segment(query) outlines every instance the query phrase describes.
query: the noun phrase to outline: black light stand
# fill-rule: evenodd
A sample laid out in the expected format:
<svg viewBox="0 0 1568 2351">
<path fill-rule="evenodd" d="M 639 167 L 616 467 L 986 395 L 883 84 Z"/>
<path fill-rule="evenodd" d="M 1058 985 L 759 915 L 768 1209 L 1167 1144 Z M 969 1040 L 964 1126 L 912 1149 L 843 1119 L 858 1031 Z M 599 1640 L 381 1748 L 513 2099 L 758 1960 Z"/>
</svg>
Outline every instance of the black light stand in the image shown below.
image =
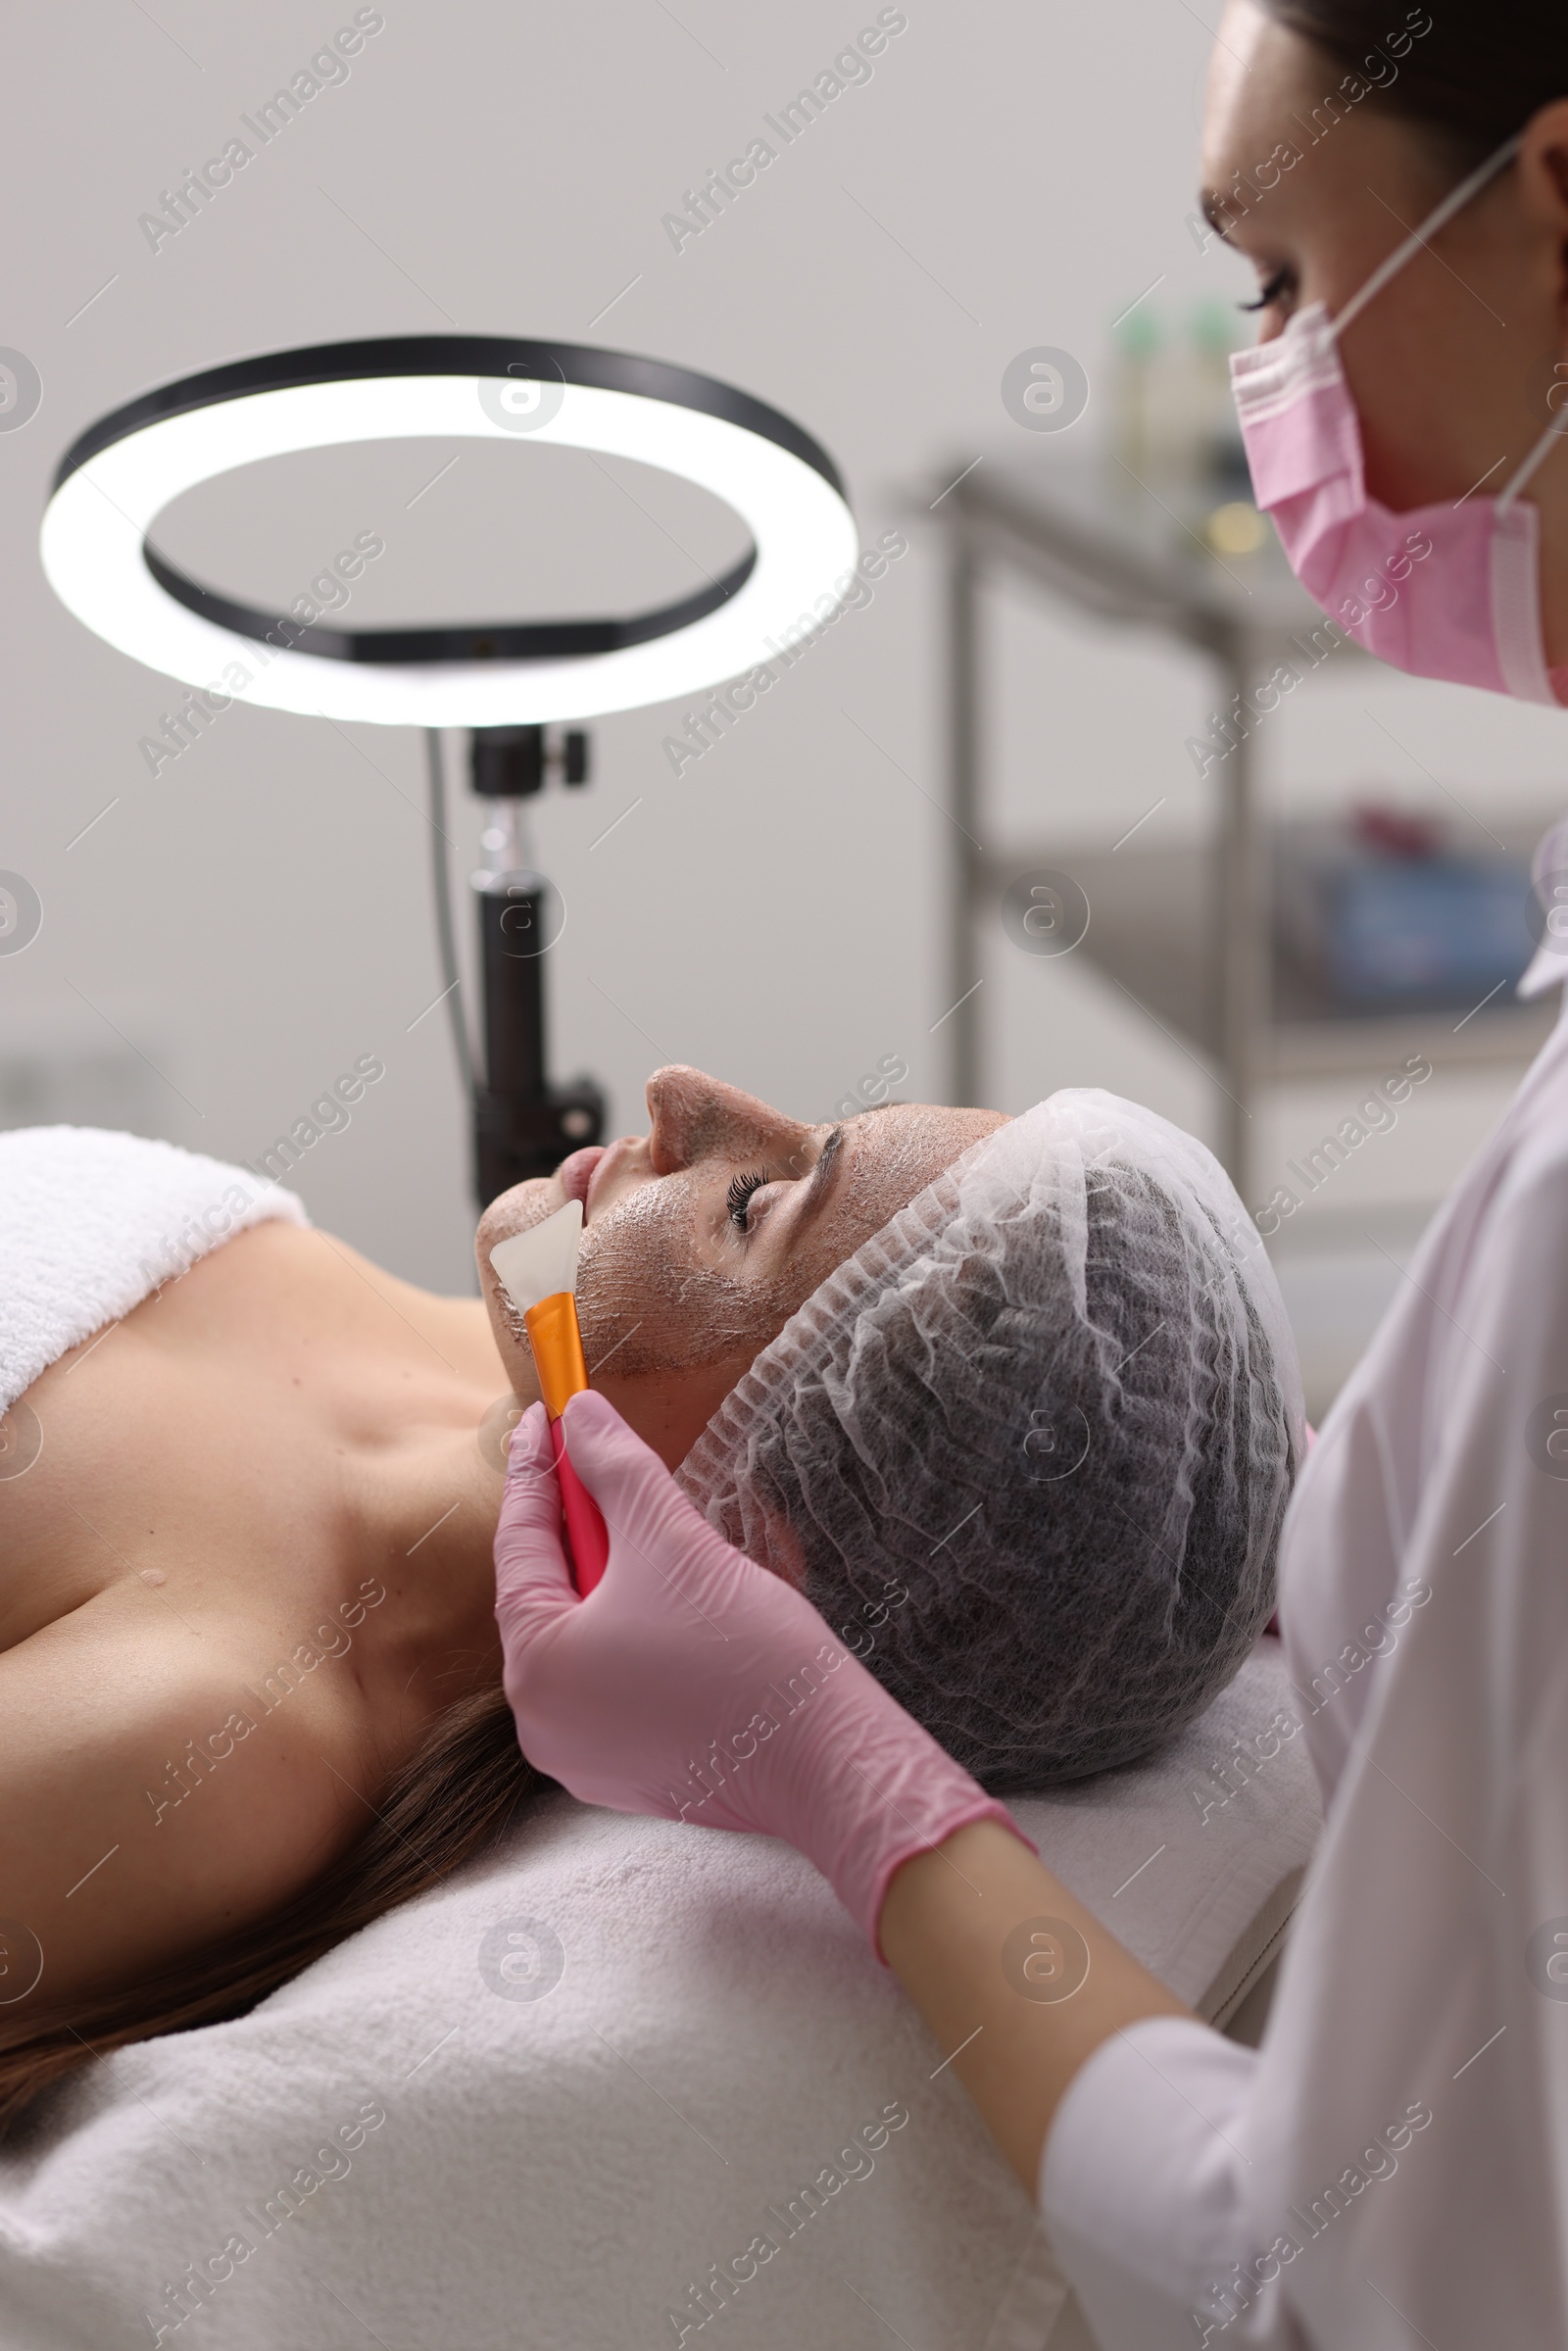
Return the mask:
<svg viewBox="0 0 1568 2351">
<path fill-rule="evenodd" d="M 586 1077 L 565 1086 L 551 1086 L 546 1069 L 545 957 L 561 928 L 558 900 L 547 879 L 526 863 L 523 838 L 524 804 L 543 790 L 550 769 L 574 788 L 588 780 L 588 737 L 571 729 L 553 747 L 542 724 L 474 729 L 471 739 L 471 788 L 489 804 L 481 840 L 486 862 L 470 877 L 478 908 L 483 1005 L 482 1063 L 473 1087 L 475 1193 L 481 1210 L 502 1192 L 526 1179 L 550 1174 L 570 1151 L 601 1139 L 606 1111 L 602 1091 Z"/>
</svg>

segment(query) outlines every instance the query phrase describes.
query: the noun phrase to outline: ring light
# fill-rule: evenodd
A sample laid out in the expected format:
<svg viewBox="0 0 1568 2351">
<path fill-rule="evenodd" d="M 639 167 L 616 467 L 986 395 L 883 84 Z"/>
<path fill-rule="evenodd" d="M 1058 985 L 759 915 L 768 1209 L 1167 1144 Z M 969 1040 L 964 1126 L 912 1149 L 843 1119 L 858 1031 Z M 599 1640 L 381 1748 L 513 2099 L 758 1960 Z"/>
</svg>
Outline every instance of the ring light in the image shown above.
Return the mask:
<svg viewBox="0 0 1568 2351">
<path fill-rule="evenodd" d="M 769 637 L 828 618 L 858 557 L 854 522 L 834 465 L 818 445 L 780 412 L 716 380 L 660 362 L 588 347 L 490 337 L 428 336 L 347 343 L 275 354 L 202 372 L 148 394 L 99 419 L 65 454 L 41 528 L 44 572 L 65 606 L 116 649 L 193 686 L 218 686 L 225 665 L 239 661 L 251 677 L 240 693 L 251 704 L 351 722 L 482 728 L 595 715 L 681 697 L 735 676 L 770 658 Z M 515 438 L 636 460 L 695 483 L 728 504 L 747 525 L 753 545 L 728 574 L 681 602 L 636 615 L 566 621 L 353 630 L 302 622 L 241 604 L 192 580 L 148 544 L 159 515 L 184 491 L 243 465 L 311 448 L 420 437 Z"/>
</svg>

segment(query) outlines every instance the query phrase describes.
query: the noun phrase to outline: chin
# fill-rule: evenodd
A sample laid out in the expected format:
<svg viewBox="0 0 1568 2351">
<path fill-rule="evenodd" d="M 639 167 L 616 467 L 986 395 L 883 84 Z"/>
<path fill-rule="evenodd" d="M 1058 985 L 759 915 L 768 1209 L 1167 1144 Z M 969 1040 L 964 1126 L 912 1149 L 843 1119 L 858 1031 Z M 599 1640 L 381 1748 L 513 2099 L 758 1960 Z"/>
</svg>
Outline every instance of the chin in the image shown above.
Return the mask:
<svg viewBox="0 0 1568 2351">
<path fill-rule="evenodd" d="M 498 1196 L 481 1214 L 475 1237 L 475 1260 L 492 1332 L 515 1395 L 527 1401 L 535 1400 L 538 1392 L 531 1351 L 521 1320 L 492 1269 L 489 1253 L 499 1243 L 537 1224 L 564 1205 L 559 1183 L 554 1177 L 527 1180 Z"/>
<path fill-rule="evenodd" d="M 482 1212 L 476 1231 L 474 1248 L 481 1276 L 488 1290 L 491 1279 L 488 1253 L 499 1243 L 532 1227 L 564 1205 L 564 1197 L 556 1176 L 525 1180 L 498 1196 Z"/>
</svg>

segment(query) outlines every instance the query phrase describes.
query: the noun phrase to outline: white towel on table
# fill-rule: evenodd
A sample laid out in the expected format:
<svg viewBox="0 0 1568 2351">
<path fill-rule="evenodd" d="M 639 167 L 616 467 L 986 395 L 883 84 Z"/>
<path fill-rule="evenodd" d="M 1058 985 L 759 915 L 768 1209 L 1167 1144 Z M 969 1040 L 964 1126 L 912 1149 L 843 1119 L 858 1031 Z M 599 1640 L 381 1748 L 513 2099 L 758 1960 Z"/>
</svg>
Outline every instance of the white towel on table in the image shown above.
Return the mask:
<svg viewBox="0 0 1568 2351">
<path fill-rule="evenodd" d="M 260 1222 L 279 1218 L 302 1225 L 310 1221 L 298 1197 L 232 1165 L 155 1140 L 103 1130 L 57 1126 L 0 1132 L 0 1412 L 4 1412 L 52 1362 L 194 1264 L 225 1239 Z"/>
<path fill-rule="evenodd" d="M 913 2009 L 808 1863 L 777 1841 L 599 1811 L 557 1793 L 540 1798 L 498 1850 L 338 1947 L 241 2020 L 127 2047 L 61 2088 L 0 2155 L 0 2338 L 7 2351 L 107 2351 L 157 2344 L 222 2351 L 1042 2351 L 1067 2294 L 1032 2209 Z M 1266 1640 L 1208 1712 L 1154 1762 L 1015 1807 L 1051 1865 L 1179 1995 L 1216 2014 L 1280 1926 L 1320 1821 L 1302 1739 L 1277 1736 L 1288 1689 L 1276 1641 Z M 712 2268 L 750 2274 L 720 2311 Z"/>
</svg>

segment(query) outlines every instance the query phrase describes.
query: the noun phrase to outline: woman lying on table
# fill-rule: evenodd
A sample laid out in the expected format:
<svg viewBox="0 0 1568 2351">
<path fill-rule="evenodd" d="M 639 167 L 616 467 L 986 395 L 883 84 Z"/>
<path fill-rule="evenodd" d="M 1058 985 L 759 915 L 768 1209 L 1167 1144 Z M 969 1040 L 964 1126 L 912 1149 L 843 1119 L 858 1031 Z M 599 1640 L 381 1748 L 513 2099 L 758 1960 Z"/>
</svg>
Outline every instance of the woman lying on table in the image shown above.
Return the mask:
<svg viewBox="0 0 1568 2351">
<path fill-rule="evenodd" d="M 592 1380 L 733 1542 L 808 1593 L 845 1642 L 988 1788 L 1034 1789 L 1135 1759 L 1196 1716 L 1236 1670 L 1272 1610 L 1275 1542 L 1302 1442 L 1298 1382 L 1281 1301 L 1255 1232 L 1210 1154 L 1158 1117 L 1099 1092 L 1061 1093 L 1021 1117 L 898 1104 L 829 1127 L 803 1125 L 698 1072 L 673 1067 L 649 1081 L 650 1132 L 574 1157 L 493 1203 L 476 1236 L 483 1300 L 423 1294 L 306 1223 L 297 1200 L 169 1146 L 65 1128 L 0 1136 L 0 1262 L 16 1269 L 0 1349 L 0 2119 L 99 2050 L 241 2013 L 337 1941 L 466 1860 L 535 1785 L 503 1695 L 492 1557 L 510 1426 L 537 1393 L 525 1340 L 489 1270 L 489 1249 L 576 1197 L 586 1204 L 578 1301 Z M 711 1820 L 724 1760 L 696 1758 L 678 1811 Z"/>
</svg>

